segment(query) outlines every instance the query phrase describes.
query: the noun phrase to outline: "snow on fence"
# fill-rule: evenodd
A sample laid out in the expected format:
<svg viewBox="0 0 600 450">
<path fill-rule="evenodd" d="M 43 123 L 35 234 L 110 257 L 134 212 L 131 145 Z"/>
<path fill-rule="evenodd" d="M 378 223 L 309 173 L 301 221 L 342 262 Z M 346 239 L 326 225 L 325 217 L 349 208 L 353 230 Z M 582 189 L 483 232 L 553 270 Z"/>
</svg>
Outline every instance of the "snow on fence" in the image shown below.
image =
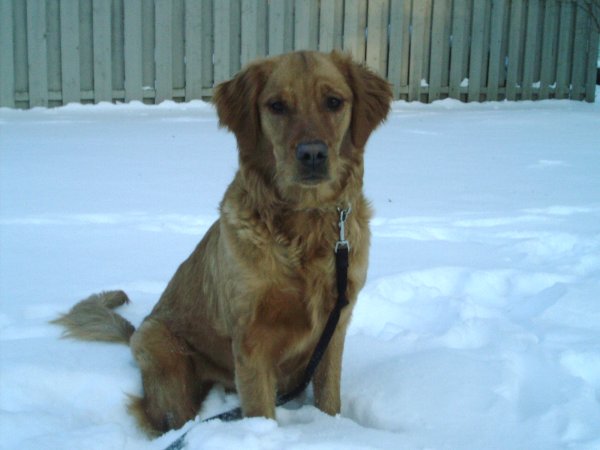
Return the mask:
<svg viewBox="0 0 600 450">
<path fill-rule="evenodd" d="M 386 77 L 393 86 L 396 98 L 427 102 L 448 97 L 469 101 L 563 98 L 594 101 L 600 8 L 597 0 L 0 0 L 0 106 L 17 107 L 54 106 L 72 102 L 128 101 L 137 100 L 155 104 L 168 99 L 182 101 L 210 97 L 215 84 L 228 78 L 253 58 L 299 49 L 344 50 Z"/>
</svg>

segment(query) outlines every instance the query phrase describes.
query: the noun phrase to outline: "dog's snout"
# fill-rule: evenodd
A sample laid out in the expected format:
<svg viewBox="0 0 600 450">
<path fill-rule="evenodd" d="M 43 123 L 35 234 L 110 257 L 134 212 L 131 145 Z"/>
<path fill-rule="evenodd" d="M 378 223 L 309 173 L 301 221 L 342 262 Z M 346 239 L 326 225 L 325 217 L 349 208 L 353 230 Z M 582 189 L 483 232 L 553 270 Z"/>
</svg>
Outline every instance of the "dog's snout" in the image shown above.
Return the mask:
<svg viewBox="0 0 600 450">
<path fill-rule="evenodd" d="M 296 150 L 296 159 L 305 167 L 314 169 L 320 167 L 326 162 L 328 155 L 328 146 L 322 141 L 312 141 L 308 142 L 304 142 L 297 145 Z"/>
</svg>

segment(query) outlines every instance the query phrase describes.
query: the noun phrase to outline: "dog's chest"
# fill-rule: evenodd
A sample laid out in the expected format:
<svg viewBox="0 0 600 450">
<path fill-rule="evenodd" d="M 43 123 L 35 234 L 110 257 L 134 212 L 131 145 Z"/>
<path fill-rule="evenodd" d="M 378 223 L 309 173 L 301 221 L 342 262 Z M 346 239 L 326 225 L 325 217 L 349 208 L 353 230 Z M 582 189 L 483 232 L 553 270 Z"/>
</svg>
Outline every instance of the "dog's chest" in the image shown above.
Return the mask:
<svg viewBox="0 0 600 450">
<path fill-rule="evenodd" d="M 273 233 L 273 244 L 266 250 L 271 253 L 263 259 L 277 261 L 269 278 L 269 291 L 278 292 L 281 297 L 288 299 L 287 304 L 300 304 L 307 313 L 309 322 L 319 322 L 324 313 L 328 314 L 337 298 L 336 281 L 335 246 L 340 237 L 336 214 L 323 217 L 317 217 L 310 220 L 301 220 L 293 217 L 286 221 L 282 221 L 278 230 Z M 352 247 L 351 258 L 359 256 L 362 251 L 361 246 Z M 359 227 L 353 223 L 354 237 L 357 237 Z M 353 279 L 355 272 L 350 272 L 350 285 L 354 284 Z"/>
</svg>

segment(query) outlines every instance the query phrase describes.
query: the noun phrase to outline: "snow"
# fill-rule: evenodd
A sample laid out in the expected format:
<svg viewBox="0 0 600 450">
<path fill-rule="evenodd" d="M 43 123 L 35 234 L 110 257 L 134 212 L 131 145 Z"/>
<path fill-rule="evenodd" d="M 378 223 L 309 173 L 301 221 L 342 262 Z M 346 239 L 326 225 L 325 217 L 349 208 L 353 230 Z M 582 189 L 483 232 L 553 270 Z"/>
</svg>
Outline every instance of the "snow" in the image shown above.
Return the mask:
<svg viewBox="0 0 600 450">
<path fill-rule="evenodd" d="M 566 101 L 467 104 L 446 100 L 429 105 L 396 102 L 388 121 L 371 137 L 366 154 L 365 189 L 375 208 L 369 279 L 359 298 L 347 338 L 342 377 L 342 414 L 331 418 L 312 406 L 310 391 L 304 400 L 279 409 L 277 421 L 258 418 L 229 423 L 188 424 L 190 448 L 304 449 L 599 449 L 600 441 L 600 105 Z M 0 109 L 0 449 L 162 449 L 182 433 L 176 430 L 150 442 L 137 428 L 123 406 L 127 395 L 141 392 L 139 373 L 126 346 L 60 339 L 60 329 L 47 323 L 81 298 L 104 289 L 124 288 L 133 302 L 120 310 L 135 325 L 148 313 L 178 264 L 187 256 L 217 215 L 217 205 L 237 166 L 234 138 L 218 127 L 213 107 L 203 103 L 177 104 L 167 103 L 152 107 L 139 104 L 80 106 L 24 111 Z M 202 419 L 237 405 L 237 396 L 215 387 L 201 412 Z"/>
</svg>

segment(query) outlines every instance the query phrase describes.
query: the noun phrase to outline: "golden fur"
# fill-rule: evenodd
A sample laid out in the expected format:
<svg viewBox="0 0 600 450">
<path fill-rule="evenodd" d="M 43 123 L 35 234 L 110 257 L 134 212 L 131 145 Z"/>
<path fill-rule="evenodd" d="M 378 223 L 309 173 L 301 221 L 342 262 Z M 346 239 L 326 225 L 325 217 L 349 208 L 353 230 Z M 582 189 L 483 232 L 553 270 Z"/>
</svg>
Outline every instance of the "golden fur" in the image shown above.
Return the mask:
<svg viewBox="0 0 600 450">
<path fill-rule="evenodd" d="M 110 308 L 127 301 L 123 293 L 105 293 L 92 297 L 57 320 L 75 337 L 102 340 L 101 332 L 115 324 L 118 330 L 106 331 L 107 337 L 120 333 L 129 344 L 142 373 L 143 397 L 131 399 L 130 408 L 143 428 L 154 434 L 177 428 L 195 416 L 208 389 L 216 382 L 238 391 L 244 416 L 274 417 L 276 392 L 285 392 L 298 383 L 336 299 L 334 256 L 333 248 L 339 236 L 337 207 L 353 207 L 345 228 L 351 244 L 347 296 L 351 304 L 343 310 L 340 322 L 313 379 L 316 406 L 330 415 L 340 412 L 340 374 L 344 339 L 353 306 L 365 280 L 368 261 L 370 208 L 362 193 L 364 146 L 371 132 L 386 118 L 391 100 L 391 89 L 383 79 L 339 53 L 296 52 L 252 63 L 231 80 L 217 86 L 214 99 L 221 125 L 234 132 L 238 143 L 240 168 L 220 204 L 220 216 L 187 260 L 181 264 L 153 310 L 134 333 Z M 103 325 L 89 325 L 97 318 Z M 107 310 L 100 314 L 94 308 Z"/>
</svg>

